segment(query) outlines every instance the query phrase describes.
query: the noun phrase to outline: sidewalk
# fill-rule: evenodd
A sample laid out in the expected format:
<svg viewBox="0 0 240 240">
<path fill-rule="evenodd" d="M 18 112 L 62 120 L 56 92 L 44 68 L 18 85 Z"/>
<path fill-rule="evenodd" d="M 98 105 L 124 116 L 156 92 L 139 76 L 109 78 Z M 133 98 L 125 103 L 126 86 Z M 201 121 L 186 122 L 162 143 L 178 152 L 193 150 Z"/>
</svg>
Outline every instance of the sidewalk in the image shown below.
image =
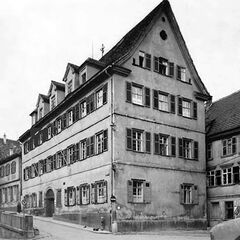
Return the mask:
<svg viewBox="0 0 240 240">
<path fill-rule="evenodd" d="M 193 235 L 197 237 L 198 236 L 209 236 L 209 231 L 207 230 L 160 230 L 157 232 L 136 232 L 118 233 L 113 235 L 159 235 L 159 234 L 167 236 L 193 236 Z M 93 230 L 93 228 L 84 226 L 78 224 L 61 221 L 52 219 L 53 218 L 45 217 L 33 216 L 33 218 L 39 220 L 39 221 L 50 222 L 56 224 L 73 228 L 90 232 L 98 234 L 112 234 L 111 232 L 107 231 L 103 231 L 99 229 L 98 231 Z M 41 236 L 41 231 L 40 234 L 39 236 Z M 37 238 L 35 239 L 39 239 L 41 238 Z"/>
</svg>

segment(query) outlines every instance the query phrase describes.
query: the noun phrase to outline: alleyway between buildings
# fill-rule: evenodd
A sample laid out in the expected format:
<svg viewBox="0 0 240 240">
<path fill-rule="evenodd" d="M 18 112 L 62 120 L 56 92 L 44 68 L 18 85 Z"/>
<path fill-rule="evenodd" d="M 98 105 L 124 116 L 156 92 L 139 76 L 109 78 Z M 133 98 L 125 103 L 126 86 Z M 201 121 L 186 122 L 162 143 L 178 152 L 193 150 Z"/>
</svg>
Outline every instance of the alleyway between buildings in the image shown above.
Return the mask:
<svg viewBox="0 0 240 240">
<path fill-rule="evenodd" d="M 115 235 L 107 232 L 103 233 L 104 232 L 94 232 L 89 228 L 85 228 L 82 226 L 75 224 L 68 223 L 52 220 L 52 218 L 34 217 L 34 226 L 39 229 L 40 233 L 41 234 L 34 239 L 60 240 L 74 240 L 78 239 L 85 240 L 96 240 L 94 239 L 103 240 L 120 240 L 118 239 L 127 240 L 161 240 L 191 240 L 189 239 L 198 240 L 210 240 L 209 233 L 206 231 L 163 231 L 159 233 L 147 233 Z"/>
</svg>

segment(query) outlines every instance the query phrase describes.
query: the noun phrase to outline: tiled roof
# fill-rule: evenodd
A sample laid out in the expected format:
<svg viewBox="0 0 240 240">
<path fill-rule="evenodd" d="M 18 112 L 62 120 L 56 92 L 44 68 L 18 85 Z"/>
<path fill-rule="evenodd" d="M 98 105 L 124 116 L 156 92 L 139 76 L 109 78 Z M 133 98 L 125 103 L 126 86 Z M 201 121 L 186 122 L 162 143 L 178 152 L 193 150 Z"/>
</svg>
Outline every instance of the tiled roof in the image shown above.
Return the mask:
<svg viewBox="0 0 240 240">
<path fill-rule="evenodd" d="M 206 120 L 207 136 L 211 136 L 234 129 L 240 127 L 240 91 L 237 91 L 213 103 L 208 110 L 206 114 Z"/>
<path fill-rule="evenodd" d="M 56 86 L 57 90 L 61 90 L 64 91 L 65 89 L 65 84 L 58 82 L 52 80 L 51 82 Z"/>
<path fill-rule="evenodd" d="M 20 153 L 21 151 L 20 143 L 19 142 L 14 140 L 6 139 L 6 144 L 4 143 L 4 139 L 2 138 L 0 138 L 0 163 L 6 158 L 10 156 L 10 149 L 12 149 L 12 154 Z"/>
<path fill-rule="evenodd" d="M 154 9 L 140 22 L 122 38 L 115 46 L 100 59 L 100 61 L 107 63 L 105 64 L 110 64 L 115 62 L 130 51 L 138 41 L 145 33 L 147 29 L 152 22 L 158 12 L 165 7 L 169 7 L 169 2 L 166 0 L 164 0 Z"/>
</svg>

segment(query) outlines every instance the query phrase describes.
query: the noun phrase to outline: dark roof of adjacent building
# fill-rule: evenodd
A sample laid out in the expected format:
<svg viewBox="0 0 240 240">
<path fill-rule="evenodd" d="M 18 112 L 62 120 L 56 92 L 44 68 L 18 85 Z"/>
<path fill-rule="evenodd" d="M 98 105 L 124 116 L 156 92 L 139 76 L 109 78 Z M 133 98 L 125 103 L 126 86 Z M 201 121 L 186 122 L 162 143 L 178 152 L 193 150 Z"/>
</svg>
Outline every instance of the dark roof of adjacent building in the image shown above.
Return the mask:
<svg viewBox="0 0 240 240">
<path fill-rule="evenodd" d="M 21 150 L 20 143 L 19 142 L 14 140 L 6 139 L 6 143 L 4 139 L 5 138 L 0 138 L 0 163 L 6 158 L 7 158 L 11 155 L 18 154 L 22 151 Z M 10 153 L 10 149 L 12 149 L 12 151 L 10 155 Z"/>
<path fill-rule="evenodd" d="M 212 103 L 212 104 L 207 111 L 206 116 L 206 126 L 207 136 L 213 136 L 221 133 L 225 133 L 238 128 L 240 127 L 240 91 L 238 91 L 231 94 Z"/>
</svg>

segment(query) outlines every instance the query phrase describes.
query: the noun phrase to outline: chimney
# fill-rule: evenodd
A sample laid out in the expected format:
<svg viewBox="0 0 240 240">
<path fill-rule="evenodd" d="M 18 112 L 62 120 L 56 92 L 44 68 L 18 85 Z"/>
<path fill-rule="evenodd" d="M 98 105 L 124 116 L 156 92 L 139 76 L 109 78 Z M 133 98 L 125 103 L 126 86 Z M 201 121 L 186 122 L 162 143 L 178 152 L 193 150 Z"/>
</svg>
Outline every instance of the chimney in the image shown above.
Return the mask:
<svg viewBox="0 0 240 240">
<path fill-rule="evenodd" d="M 6 134 L 4 132 L 3 139 L 4 144 L 6 144 L 7 140 L 6 138 Z"/>
</svg>

